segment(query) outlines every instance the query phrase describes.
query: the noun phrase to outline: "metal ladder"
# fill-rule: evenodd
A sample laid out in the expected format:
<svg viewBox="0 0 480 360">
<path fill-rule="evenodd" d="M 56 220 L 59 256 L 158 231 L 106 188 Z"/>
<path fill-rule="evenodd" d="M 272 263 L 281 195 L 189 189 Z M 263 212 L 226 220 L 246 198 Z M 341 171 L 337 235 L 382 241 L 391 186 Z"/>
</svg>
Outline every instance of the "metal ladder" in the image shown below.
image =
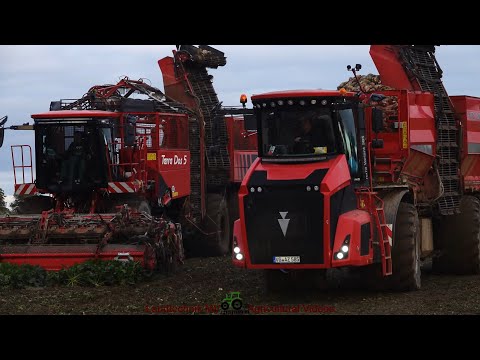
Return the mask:
<svg viewBox="0 0 480 360">
<path fill-rule="evenodd" d="M 390 230 L 387 225 L 384 211 L 383 202 L 380 198 L 375 195 L 374 194 L 375 210 L 374 216 L 377 228 L 380 229 L 380 233 L 379 244 L 382 262 L 382 275 L 387 276 L 392 275 L 393 270 L 392 268 L 392 264 L 391 245 L 389 239 L 389 234 Z"/>
<path fill-rule="evenodd" d="M 382 267 L 382 272 L 383 276 L 391 276 L 393 271 L 392 264 L 392 246 L 388 237 L 392 237 L 392 233 L 386 222 L 383 200 L 378 196 L 376 192 L 372 192 L 370 188 L 363 187 L 356 190 L 357 196 L 357 209 L 367 210 L 373 218 L 376 232 L 378 236 L 378 242 L 374 240 L 373 244 L 378 246 L 378 248 L 374 248 L 374 257 L 376 260 L 380 256 Z M 379 249 L 380 255 L 378 252 Z"/>
<path fill-rule="evenodd" d="M 459 128 L 454 116 L 454 110 L 444 86 L 442 82 L 442 71 L 435 57 L 435 47 L 432 45 L 409 45 L 399 47 L 399 55 L 408 74 L 411 74 L 412 78 L 417 81 L 422 91 L 429 92 L 434 95 L 435 118 L 437 130 L 437 153 L 440 157 L 439 164 L 439 174 L 444 188 L 444 192 L 442 196 L 438 201 L 440 213 L 443 215 L 451 215 L 459 212 L 459 207 L 461 191 L 459 172 L 460 149 L 459 144 Z"/>
</svg>

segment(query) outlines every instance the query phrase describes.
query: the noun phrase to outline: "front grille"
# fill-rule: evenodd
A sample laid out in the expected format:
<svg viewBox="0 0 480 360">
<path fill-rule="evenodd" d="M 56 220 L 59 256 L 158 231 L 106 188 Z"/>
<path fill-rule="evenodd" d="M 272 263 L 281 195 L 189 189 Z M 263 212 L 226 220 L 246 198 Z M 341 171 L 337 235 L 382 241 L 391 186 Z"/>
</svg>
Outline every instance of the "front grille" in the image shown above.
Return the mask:
<svg viewBox="0 0 480 360">
<path fill-rule="evenodd" d="M 254 188 L 255 192 L 250 192 L 244 199 L 245 217 L 247 233 L 247 240 L 252 264 L 272 264 L 275 256 L 299 256 L 301 264 L 324 264 L 323 237 L 324 202 L 323 195 L 318 191 L 313 191 L 314 184 L 319 186 L 327 170 L 317 170 L 305 180 L 283 181 L 266 180 L 266 172 L 260 171 L 255 172 L 249 182 L 247 189 Z M 286 231 L 284 236 L 280 223 L 286 224 Z M 305 190 L 308 185 L 312 187 L 311 191 Z M 257 192 L 259 187 L 263 188 L 261 192 Z"/>
</svg>

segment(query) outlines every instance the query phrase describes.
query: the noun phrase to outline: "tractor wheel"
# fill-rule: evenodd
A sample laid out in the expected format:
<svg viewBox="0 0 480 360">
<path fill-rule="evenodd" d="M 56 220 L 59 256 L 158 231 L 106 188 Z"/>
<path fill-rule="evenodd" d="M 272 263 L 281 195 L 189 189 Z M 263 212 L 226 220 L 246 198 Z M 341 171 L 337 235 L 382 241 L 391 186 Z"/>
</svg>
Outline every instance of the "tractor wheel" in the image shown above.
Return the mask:
<svg viewBox="0 0 480 360">
<path fill-rule="evenodd" d="M 54 208 L 54 199 L 50 197 L 44 196 L 35 195 L 33 196 L 25 197 L 17 201 L 17 205 L 15 209 L 14 208 L 15 213 L 20 214 L 40 214 L 44 211 L 50 210 L 50 209 Z"/>
<path fill-rule="evenodd" d="M 438 241 L 438 245 L 441 251 L 441 256 L 432 258 L 432 268 L 435 273 L 447 273 L 461 275 L 480 274 L 480 200 L 473 196 L 463 196 L 461 200 L 460 207 L 461 214 L 443 217 L 440 220 L 435 222 L 434 231 L 434 236 Z"/>
<path fill-rule="evenodd" d="M 221 305 L 222 310 L 226 311 L 228 310 L 230 305 L 226 302 L 222 302 Z"/>
<path fill-rule="evenodd" d="M 207 243 L 206 256 L 219 256 L 227 254 L 229 252 L 231 243 L 230 220 L 226 200 L 222 195 L 216 194 L 208 194 L 207 201 L 207 215 L 208 229 L 210 233 L 215 233 L 214 235 L 210 236 L 206 239 Z"/>
<path fill-rule="evenodd" d="M 418 213 L 414 205 L 407 203 L 401 202 L 398 209 L 395 225 L 395 229 L 392 252 L 392 262 L 393 272 L 389 279 L 387 278 L 388 287 L 393 290 L 398 291 L 408 291 L 420 289 L 421 285 L 420 252 L 420 230 Z"/>
<path fill-rule="evenodd" d="M 240 299 L 236 299 L 234 300 L 233 300 L 231 305 L 234 310 L 239 310 L 241 309 L 243 304 L 241 300 Z"/>
</svg>

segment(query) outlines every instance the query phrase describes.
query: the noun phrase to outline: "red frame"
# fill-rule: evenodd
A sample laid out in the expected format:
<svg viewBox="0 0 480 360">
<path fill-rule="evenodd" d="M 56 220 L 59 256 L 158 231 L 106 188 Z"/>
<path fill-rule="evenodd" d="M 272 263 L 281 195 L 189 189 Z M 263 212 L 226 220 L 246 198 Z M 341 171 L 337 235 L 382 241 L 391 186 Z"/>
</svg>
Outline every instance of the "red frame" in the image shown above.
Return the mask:
<svg viewBox="0 0 480 360">
<path fill-rule="evenodd" d="M 322 269 L 349 265 L 356 266 L 369 264 L 373 262 L 373 251 L 371 246 L 368 254 L 361 256 L 358 251 L 351 251 L 345 260 L 335 260 L 332 255 L 341 247 L 344 237 L 340 241 L 340 237 L 347 228 L 352 229 L 350 248 L 360 247 L 360 226 L 366 223 L 373 223 L 373 218 L 367 208 L 346 212 L 343 219 L 344 223 L 343 228 L 337 225 L 337 231 L 333 248 L 330 248 L 330 241 L 323 241 L 324 251 L 323 264 L 252 264 L 248 247 L 246 227 L 243 215 L 234 224 L 234 240 L 240 248 L 244 258 L 240 261 L 235 258 L 236 254 L 232 252 L 232 260 L 235 266 L 254 269 Z M 320 162 L 296 164 L 282 164 L 262 163 L 259 158 L 253 163 L 242 182 L 239 192 L 239 208 L 240 214 L 244 214 L 243 198 L 248 195 L 247 184 L 254 171 L 266 171 L 268 180 L 283 180 L 292 179 L 292 173 L 296 179 L 304 179 L 317 169 L 328 169 L 327 174 L 319 185 L 324 197 L 324 223 L 322 239 L 330 239 L 330 199 L 333 194 L 351 184 L 351 177 L 345 155 L 339 155 L 332 159 Z"/>
<path fill-rule="evenodd" d="M 456 113 L 462 125 L 462 136 L 461 174 L 465 192 L 473 192 L 480 191 L 480 151 L 469 151 L 469 145 L 478 147 L 480 143 L 480 98 L 471 96 L 449 96 L 452 102 Z"/>
</svg>

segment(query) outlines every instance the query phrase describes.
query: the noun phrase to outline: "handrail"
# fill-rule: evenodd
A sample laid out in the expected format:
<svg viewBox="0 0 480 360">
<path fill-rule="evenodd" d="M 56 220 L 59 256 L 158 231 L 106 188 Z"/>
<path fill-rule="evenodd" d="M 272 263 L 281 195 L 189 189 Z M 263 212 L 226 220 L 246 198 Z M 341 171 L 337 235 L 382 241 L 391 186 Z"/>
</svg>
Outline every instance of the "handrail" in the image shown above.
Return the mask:
<svg viewBox="0 0 480 360">
<path fill-rule="evenodd" d="M 25 184 L 25 169 L 29 168 L 30 170 L 30 175 L 31 179 L 30 183 L 33 183 L 33 171 L 32 154 L 32 150 L 30 145 L 12 145 L 11 148 L 12 163 L 13 165 L 14 181 L 15 185 L 20 184 Z M 15 158 L 15 154 L 14 150 L 15 148 L 19 148 L 21 152 L 21 165 L 16 165 Z M 22 178 L 23 182 L 18 184 L 17 179 L 17 175 L 16 173 L 18 168 L 22 168 Z M 25 165 L 25 163 L 24 148 L 28 148 L 29 152 L 27 152 L 30 162 L 29 160 L 29 165 Z"/>
</svg>

